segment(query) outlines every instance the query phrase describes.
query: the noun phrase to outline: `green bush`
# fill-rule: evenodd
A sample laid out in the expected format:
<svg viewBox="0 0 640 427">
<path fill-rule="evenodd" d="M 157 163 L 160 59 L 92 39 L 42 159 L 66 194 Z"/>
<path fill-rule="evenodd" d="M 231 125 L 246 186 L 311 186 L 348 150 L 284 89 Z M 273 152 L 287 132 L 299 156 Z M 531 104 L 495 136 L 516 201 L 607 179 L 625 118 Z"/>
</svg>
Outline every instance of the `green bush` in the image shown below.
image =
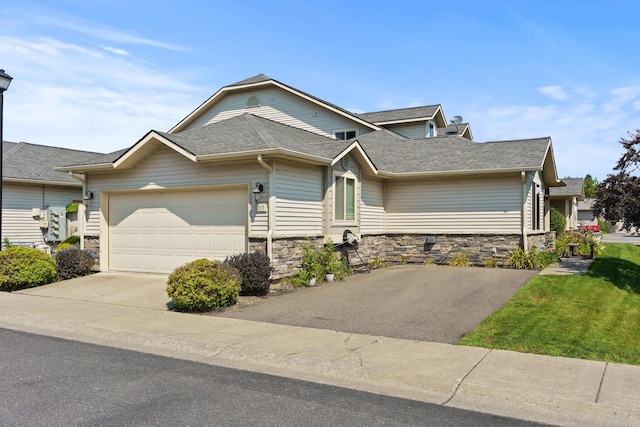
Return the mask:
<svg viewBox="0 0 640 427">
<path fill-rule="evenodd" d="M 73 247 L 69 247 L 62 251 L 58 251 L 55 256 L 56 269 L 60 278 L 64 280 L 84 276 L 91 274 L 95 261 L 93 257 L 89 252 Z"/>
<path fill-rule="evenodd" d="M 559 257 L 557 251 L 540 251 L 536 249 L 525 251 L 519 247 L 510 252 L 505 264 L 509 268 L 534 270 L 535 269 L 543 269 L 550 265 L 559 262 Z"/>
<path fill-rule="evenodd" d="M 556 251 L 559 256 L 565 257 L 570 255 L 569 243 L 577 243 L 579 246 L 575 248 L 574 252 L 576 255 L 589 256 L 591 255 L 591 244 L 593 244 L 594 257 L 600 254 L 603 252 L 603 248 L 599 240 L 594 237 L 593 233 L 577 230 L 572 230 L 563 233 L 561 238 L 556 240 Z"/>
<path fill-rule="evenodd" d="M 16 246 L 11 246 L 0 252 L 0 290 L 7 291 L 11 291 L 38 286 L 50 283 L 57 280 L 57 275 L 54 261 L 52 257 L 36 249 Z"/>
<path fill-rule="evenodd" d="M 468 256 L 465 252 L 456 252 L 449 263 L 450 266 L 469 266 L 471 265 L 470 260 Z"/>
<path fill-rule="evenodd" d="M 334 274 L 335 278 L 339 280 L 344 280 L 352 272 L 345 259 L 342 258 L 341 254 L 335 252 L 333 243 L 330 239 L 324 249 L 320 257 L 321 262 L 324 273 Z"/>
<path fill-rule="evenodd" d="M 226 307 L 235 303 L 241 289 L 238 277 L 239 273 L 230 267 L 219 262 L 205 259 L 199 259 L 177 268 L 169 275 L 166 289 L 169 296 L 173 301 L 178 309 L 189 311 L 204 311 Z"/>
<path fill-rule="evenodd" d="M 557 236 L 560 236 L 564 231 L 566 227 L 566 219 L 564 215 L 560 211 L 553 207 L 551 207 L 550 212 L 550 230 L 555 231 Z"/>
<path fill-rule="evenodd" d="M 64 250 L 74 245 L 77 245 L 80 241 L 80 240 L 79 236 L 71 236 L 61 242 L 57 247 L 56 251 L 59 252 Z"/>
<path fill-rule="evenodd" d="M 225 265 L 229 265 L 237 270 L 241 279 L 241 293 L 244 295 L 265 295 L 269 290 L 271 283 L 270 277 L 272 270 L 270 259 L 264 252 L 254 252 L 252 253 L 243 253 L 227 257 L 224 262 Z"/>
</svg>

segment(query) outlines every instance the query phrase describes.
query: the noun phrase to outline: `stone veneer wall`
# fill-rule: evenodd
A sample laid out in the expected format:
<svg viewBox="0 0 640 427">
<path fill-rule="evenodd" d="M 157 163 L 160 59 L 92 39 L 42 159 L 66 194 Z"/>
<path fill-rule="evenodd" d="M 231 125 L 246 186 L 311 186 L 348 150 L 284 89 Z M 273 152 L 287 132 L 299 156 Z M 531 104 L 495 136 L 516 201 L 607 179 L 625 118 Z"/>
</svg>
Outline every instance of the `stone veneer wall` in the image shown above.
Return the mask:
<svg viewBox="0 0 640 427">
<path fill-rule="evenodd" d="M 428 258 L 437 264 L 447 264 L 456 253 L 463 252 L 468 256 L 471 263 L 475 265 L 483 265 L 486 259 L 495 258 L 500 266 L 513 248 L 521 247 L 522 236 L 518 234 L 501 235 L 491 234 L 462 234 L 458 235 L 428 234 L 384 234 L 382 235 L 363 235 L 358 246 L 358 253 L 365 263 L 379 257 L 390 263 L 424 263 Z M 300 271 L 304 245 L 309 244 L 320 249 L 323 245 L 323 236 L 308 237 L 274 238 L 272 243 L 273 255 L 272 264 L 274 268 L 273 279 L 279 279 L 293 275 Z M 555 248 L 555 232 L 545 232 L 528 236 L 528 248 Z M 85 236 L 85 247 L 94 257 L 99 266 L 99 238 L 95 236 Z M 267 252 L 266 238 L 249 238 L 249 252 Z M 436 236 L 436 243 L 431 244 L 427 243 L 427 236 Z M 357 264 L 352 251 L 348 251 L 352 263 Z"/>
<path fill-rule="evenodd" d="M 316 248 L 323 248 L 323 236 L 315 236 L 312 237 L 273 238 L 272 247 L 273 252 L 272 259 L 272 265 L 274 269 L 272 279 L 279 279 L 293 275 L 301 270 L 301 262 L 304 246 L 310 244 Z M 252 252 L 258 251 L 266 253 L 267 244 L 265 239 L 249 238 L 249 251 Z"/>
</svg>

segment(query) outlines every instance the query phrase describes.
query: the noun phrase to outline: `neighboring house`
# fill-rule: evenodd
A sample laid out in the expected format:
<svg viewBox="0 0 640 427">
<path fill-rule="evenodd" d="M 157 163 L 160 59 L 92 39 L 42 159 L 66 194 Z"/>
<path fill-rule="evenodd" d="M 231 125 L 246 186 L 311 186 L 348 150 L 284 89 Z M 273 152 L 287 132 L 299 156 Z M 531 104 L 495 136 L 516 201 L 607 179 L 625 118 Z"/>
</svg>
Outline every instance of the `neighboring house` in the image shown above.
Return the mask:
<svg viewBox="0 0 640 427">
<path fill-rule="evenodd" d="M 22 142 L 18 143 L 3 141 L 2 212 L 2 241 L 8 239 L 11 244 L 38 245 L 46 243 L 46 228 L 40 226 L 39 216 L 34 215 L 35 210 L 44 210 L 51 206 L 66 208 L 69 204 L 82 202 L 83 196 L 82 184 L 67 173 L 56 171 L 54 167 L 76 162 L 82 162 L 95 157 L 101 153 L 81 151 L 33 144 Z M 63 225 L 62 230 L 69 235 L 78 230 L 77 213 L 68 215 L 69 222 Z"/>
<path fill-rule="evenodd" d="M 202 257 L 221 259 L 232 253 L 260 250 L 271 256 L 276 279 L 298 271 L 304 243 L 332 240 L 340 244 L 347 229 L 359 238 L 359 253 L 366 260 L 380 255 L 391 261 L 424 262 L 427 257 L 443 263 L 458 251 L 465 252 L 476 264 L 492 257 L 504 258 L 510 250 L 552 244 L 545 195 L 550 187 L 565 185 L 557 177 L 550 137 L 483 143 L 473 142 L 469 125 L 448 126 L 439 105 L 358 115 L 262 75 L 220 89 L 168 132 L 150 131 L 130 148 L 58 169 L 80 175 L 95 198 L 87 203 L 86 241 L 99 242 L 102 271 L 168 272 L 187 261 Z"/>
<path fill-rule="evenodd" d="M 579 201 L 577 207 L 577 216 L 578 224 L 583 225 L 598 225 L 597 219 L 593 213 L 593 205 L 596 199 L 592 198 L 587 198 L 582 201 Z"/>
<path fill-rule="evenodd" d="M 566 222 L 565 229 L 569 230 L 577 228 L 581 224 L 579 221 L 579 203 L 585 200 L 584 183 L 583 178 L 563 178 L 562 181 L 566 183 L 565 187 L 550 188 L 550 205 L 555 208 L 564 215 Z"/>
</svg>

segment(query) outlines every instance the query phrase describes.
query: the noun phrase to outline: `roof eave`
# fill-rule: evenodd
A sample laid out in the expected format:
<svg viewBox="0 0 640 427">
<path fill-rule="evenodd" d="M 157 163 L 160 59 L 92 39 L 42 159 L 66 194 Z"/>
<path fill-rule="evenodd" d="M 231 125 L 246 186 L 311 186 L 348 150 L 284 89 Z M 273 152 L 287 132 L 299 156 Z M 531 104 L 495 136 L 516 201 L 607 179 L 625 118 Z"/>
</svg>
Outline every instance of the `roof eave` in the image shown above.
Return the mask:
<svg viewBox="0 0 640 427">
<path fill-rule="evenodd" d="M 332 159 L 324 157 L 281 148 L 274 148 L 272 149 L 260 149 L 237 152 L 214 154 L 200 155 L 195 157 L 197 162 L 213 162 L 222 161 L 245 160 L 252 159 L 258 155 L 274 157 L 278 157 L 293 158 L 317 165 L 327 165 L 331 164 Z"/>
<path fill-rule="evenodd" d="M 523 168 L 488 169 L 475 169 L 461 170 L 439 171 L 413 172 L 406 172 L 398 173 L 379 170 L 379 176 L 389 178 L 414 178 L 437 177 L 465 176 L 495 174 L 504 174 L 526 172 L 533 172 L 541 170 L 537 167 L 527 167 Z"/>
<path fill-rule="evenodd" d="M 77 182 L 64 182 L 48 180 L 27 179 L 19 178 L 3 177 L 2 181 L 9 183 L 21 183 L 26 184 L 47 185 L 60 186 L 71 187 L 82 187 L 81 183 Z"/>
<path fill-rule="evenodd" d="M 327 109 L 333 112 L 356 122 L 373 130 L 380 130 L 380 127 L 372 123 L 362 119 L 353 114 L 348 113 L 297 90 L 289 86 L 272 79 L 264 81 L 237 86 L 226 86 L 222 88 L 204 102 L 181 121 L 167 132 L 173 134 L 182 131 L 191 123 L 195 120 L 197 116 L 216 102 L 218 98 L 223 97 L 227 92 L 268 85 L 273 85 L 315 104 Z"/>
</svg>

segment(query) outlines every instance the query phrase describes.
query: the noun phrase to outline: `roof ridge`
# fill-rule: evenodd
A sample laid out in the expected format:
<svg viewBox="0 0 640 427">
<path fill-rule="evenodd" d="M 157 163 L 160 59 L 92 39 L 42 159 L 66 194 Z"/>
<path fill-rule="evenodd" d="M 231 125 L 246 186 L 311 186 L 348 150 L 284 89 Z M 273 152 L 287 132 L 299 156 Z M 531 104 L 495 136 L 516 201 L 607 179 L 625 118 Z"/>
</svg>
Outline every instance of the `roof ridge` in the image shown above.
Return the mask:
<svg viewBox="0 0 640 427">
<path fill-rule="evenodd" d="M 359 115 L 370 114 L 383 113 L 399 111 L 406 110 L 421 108 L 432 107 L 442 107 L 442 105 L 440 104 L 431 104 L 427 105 L 423 105 L 410 107 L 405 107 L 392 109 L 375 111 L 360 113 L 353 113 Z"/>
<path fill-rule="evenodd" d="M 244 113 L 240 116 L 243 117 L 260 138 L 264 142 L 268 148 L 278 148 L 279 145 L 270 133 L 263 127 L 259 121 L 256 116 L 250 113 Z"/>
</svg>

